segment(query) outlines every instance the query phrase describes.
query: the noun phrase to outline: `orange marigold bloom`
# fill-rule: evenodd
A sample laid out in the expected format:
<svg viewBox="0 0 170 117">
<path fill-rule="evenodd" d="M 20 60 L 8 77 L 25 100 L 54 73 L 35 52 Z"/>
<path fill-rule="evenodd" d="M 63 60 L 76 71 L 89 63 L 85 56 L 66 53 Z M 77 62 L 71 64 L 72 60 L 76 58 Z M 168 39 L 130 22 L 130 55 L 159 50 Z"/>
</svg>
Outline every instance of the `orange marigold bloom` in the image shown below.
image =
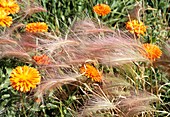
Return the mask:
<svg viewBox="0 0 170 117">
<path fill-rule="evenodd" d="M 99 15 L 100 16 L 104 16 L 111 12 L 111 8 L 109 6 L 105 4 L 99 4 L 93 7 L 93 11 Z"/>
<path fill-rule="evenodd" d="M 41 103 L 41 99 L 40 98 L 36 98 L 35 101 L 37 103 Z"/>
<path fill-rule="evenodd" d="M 0 8 L 3 8 L 7 14 L 13 14 L 18 13 L 20 9 L 18 4 L 17 4 L 15 0 L 0 0 Z"/>
<path fill-rule="evenodd" d="M 47 32 L 48 28 L 47 24 L 43 22 L 39 22 L 35 23 L 30 23 L 26 25 L 26 31 L 35 33 L 36 32 Z"/>
<path fill-rule="evenodd" d="M 12 23 L 12 17 L 11 16 L 7 16 L 7 14 L 4 10 L 0 8 L 0 26 L 6 27 L 7 25 L 9 27 Z"/>
<path fill-rule="evenodd" d="M 31 90 L 31 88 L 36 88 L 36 85 L 40 83 L 41 79 L 41 77 L 38 70 L 32 67 L 26 66 L 19 66 L 14 69 L 12 71 L 10 75 L 10 78 L 11 86 L 15 89 L 21 92 L 27 92 Z"/>
<path fill-rule="evenodd" d="M 162 55 L 162 52 L 157 45 L 152 45 L 154 44 L 145 43 L 147 44 L 143 44 L 143 46 L 144 50 L 146 51 L 141 53 L 150 60 L 152 61 L 156 61 L 154 60 L 161 57 L 160 56 Z"/>
<path fill-rule="evenodd" d="M 102 75 L 101 74 L 96 68 L 89 64 L 84 64 L 80 69 L 80 73 L 84 74 L 86 77 L 90 78 L 95 81 L 100 82 L 101 82 L 102 78 Z"/>
<path fill-rule="evenodd" d="M 126 23 L 126 29 L 130 31 L 132 33 L 137 35 L 138 37 L 140 34 L 144 35 L 146 31 L 146 27 L 143 22 L 140 22 L 136 20 L 133 20 Z"/>
<path fill-rule="evenodd" d="M 36 62 L 38 65 L 46 65 L 50 64 L 50 58 L 49 57 L 45 55 L 40 55 L 42 56 L 34 56 L 32 57 Z"/>
</svg>

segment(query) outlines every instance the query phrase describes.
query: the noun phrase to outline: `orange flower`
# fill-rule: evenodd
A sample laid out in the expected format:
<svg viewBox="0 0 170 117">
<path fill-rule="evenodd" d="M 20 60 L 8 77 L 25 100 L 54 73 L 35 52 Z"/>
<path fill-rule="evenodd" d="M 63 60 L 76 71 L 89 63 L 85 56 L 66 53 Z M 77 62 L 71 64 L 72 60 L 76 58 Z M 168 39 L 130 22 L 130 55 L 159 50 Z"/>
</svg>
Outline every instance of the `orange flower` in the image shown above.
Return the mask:
<svg viewBox="0 0 170 117">
<path fill-rule="evenodd" d="M 147 44 L 143 44 L 143 46 L 144 50 L 146 51 L 141 53 L 150 60 L 152 61 L 156 61 L 154 60 L 161 57 L 160 56 L 162 55 L 162 52 L 157 45 L 152 45 L 154 44 L 145 43 Z"/>
<path fill-rule="evenodd" d="M 15 0 L 0 0 L 0 8 L 3 8 L 7 14 L 13 14 L 18 13 L 20 8 L 19 7 L 19 6 L 16 2 Z"/>
<path fill-rule="evenodd" d="M 101 74 L 96 68 L 89 64 L 84 64 L 80 69 L 80 73 L 85 75 L 86 77 L 90 78 L 95 81 L 100 82 L 101 82 L 102 78 L 102 75 Z"/>
<path fill-rule="evenodd" d="M 11 86 L 15 89 L 22 92 L 27 92 L 31 90 L 31 88 L 36 88 L 36 85 L 40 83 L 41 77 L 39 73 L 35 68 L 27 66 L 19 66 L 14 69 L 12 71 L 10 75 L 11 79 L 10 77 Z"/>
<path fill-rule="evenodd" d="M 41 99 L 37 97 L 35 100 L 35 102 L 39 104 L 40 102 L 41 104 Z"/>
<path fill-rule="evenodd" d="M 100 16 L 104 16 L 111 12 L 111 8 L 109 6 L 105 4 L 99 4 L 93 7 L 93 11 L 99 15 Z"/>
<path fill-rule="evenodd" d="M 30 23 L 26 25 L 26 31 L 31 32 L 35 32 L 33 33 L 38 32 L 47 32 L 48 28 L 47 24 L 43 22 L 39 22 L 35 23 Z"/>
<path fill-rule="evenodd" d="M 36 62 L 38 65 L 46 65 L 50 64 L 50 58 L 49 57 L 45 55 L 40 55 L 42 56 L 34 56 L 32 57 Z"/>
<path fill-rule="evenodd" d="M 7 25 L 9 27 L 12 23 L 12 17 L 11 16 L 7 16 L 7 14 L 1 7 L 0 10 L 0 26 L 6 27 Z"/>
<path fill-rule="evenodd" d="M 140 22 L 136 20 L 133 20 L 126 23 L 126 29 L 130 31 L 132 33 L 137 35 L 138 37 L 140 34 L 144 35 L 146 31 L 146 27 L 143 22 Z"/>
</svg>

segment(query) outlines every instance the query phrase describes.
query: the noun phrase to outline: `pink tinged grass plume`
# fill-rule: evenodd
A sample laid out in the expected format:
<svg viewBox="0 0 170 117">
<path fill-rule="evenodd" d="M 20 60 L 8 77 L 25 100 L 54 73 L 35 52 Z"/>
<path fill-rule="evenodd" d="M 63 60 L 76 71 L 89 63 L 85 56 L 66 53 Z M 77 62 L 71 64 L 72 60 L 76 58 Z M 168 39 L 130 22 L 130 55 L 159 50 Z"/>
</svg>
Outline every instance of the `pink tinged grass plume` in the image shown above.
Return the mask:
<svg viewBox="0 0 170 117">
<path fill-rule="evenodd" d="M 61 63 L 69 65 L 73 65 L 82 64 L 88 60 L 98 60 L 100 63 L 110 65 L 117 66 L 115 65 L 120 65 L 137 61 L 144 61 L 148 60 L 139 52 L 143 49 L 141 44 L 121 31 L 115 31 L 103 26 L 100 26 L 96 23 L 90 20 L 86 19 L 75 23 L 70 33 L 63 38 L 56 37 L 52 36 L 47 36 L 54 39 L 50 40 L 45 40 L 41 39 L 39 40 L 40 44 L 37 49 L 40 50 L 44 50 L 45 53 L 50 53 L 53 58 L 57 63 Z"/>
</svg>

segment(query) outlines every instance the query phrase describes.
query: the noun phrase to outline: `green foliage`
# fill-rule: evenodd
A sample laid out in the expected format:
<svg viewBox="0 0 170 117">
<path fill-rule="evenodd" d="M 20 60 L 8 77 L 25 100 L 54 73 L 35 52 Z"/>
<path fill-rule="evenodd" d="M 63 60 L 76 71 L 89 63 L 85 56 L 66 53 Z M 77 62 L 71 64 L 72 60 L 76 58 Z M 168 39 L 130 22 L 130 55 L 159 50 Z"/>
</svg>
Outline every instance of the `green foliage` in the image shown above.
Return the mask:
<svg viewBox="0 0 170 117">
<path fill-rule="evenodd" d="M 100 3 L 106 3 L 110 6 L 112 10 L 110 14 L 106 16 L 102 17 L 100 17 L 104 23 L 105 24 L 110 25 L 108 26 L 113 27 L 118 24 L 120 25 L 126 21 L 127 21 L 127 10 L 132 9 L 133 9 L 135 1 L 136 0 L 109 0 L 105 1 L 91 0 L 75 0 L 77 1 L 71 0 L 72 1 L 64 0 L 39 0 L 39 1 L 42 5 L 47 11 L 48 12 L 45 12 L 39 13 L 34 16 L 32 16 L 34 19 L 34 21 L 38 20 L 39 21 L 43 21 L 49 24 L 50 28 L 54 30 L 56 28 L 62 31 L 63 32 L 65 32 L 65 30 L 68 30 L 68 27 L 72 26 L 75 21 L 78 18 L 82 18 L 87 17 L 94 18 L 92 17 L 98 18 L 98 17 L 93 11 L 93 6 Z"/>
<path fill-rule="evenodd" d="M 170 20 L 169 8 L 169 4 L 166 3 L 169 3 L 169 0 L 154 1 L 152 0 L 145 0 L 144 5 L 145 3 L 146 9 L 146 10 L 144 14 L 143 15 L 143 19 L 145 23 L 148 27 L 147 36 L 144 38 L 146 39 L 145 42 L 157 43 L 161 45 L 162 44 L 166 41 L 167 41 L 169 36 L 170 36 L 170 32 L 167 29 L 167 27 L 170 25 L 168 24 Z"/>
</svg>

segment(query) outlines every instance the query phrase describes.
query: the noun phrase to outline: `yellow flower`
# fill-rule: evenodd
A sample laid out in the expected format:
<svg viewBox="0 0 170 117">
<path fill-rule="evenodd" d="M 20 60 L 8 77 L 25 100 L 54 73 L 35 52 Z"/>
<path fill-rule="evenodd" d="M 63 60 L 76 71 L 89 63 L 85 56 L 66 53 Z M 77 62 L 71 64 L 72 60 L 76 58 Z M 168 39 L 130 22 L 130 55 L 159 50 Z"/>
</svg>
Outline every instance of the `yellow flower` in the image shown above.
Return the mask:
<svg viewBox="0 0 170 117">
<path fill-rule="evenodd" d="M 145 43 L 147 44 L 143 44 L 143 49 L 144 47 L 145 52 L 142 52 L 143 55 L 149 59 L 149 60 L 154 61 L 155 61 L 158 57 L 159 59 L 162 54 L 162 52 L 157 45 L 152 45 L 154 44 Z"/>
<path fill-rule="evenodd" d="M 100 16 L 104 16 L 111 12 L 111 8 L 109 6 L 105 4 L 99 4 L 93 7 L 93 11 L 99 15 Z"/>
<path fill-rule="evenodd" d="M 10 78 L 11 86 L 15 89 L 21 92 L 27 92 L 31 90 L 31 88 L 36 88 L 36 85 L 40 83 L 41 79 L 41 77 L 38 70 L 32 67 L 26 66 L 19 66 L 14 69 L 12 71 L 10 75 Z"/>
<path fill-rule="evenodd" d="M 38 65 L 46 65 L 50 64 L 50 58 L 46 55 L 42 55 L 40 56 L 34 56 L 32 57 L 36 62 Z"/>
<path fill-rule="evenodd" d="M 13 14 L 18 13 L 20 8 L 19 7 L 19 6 L 16 2 L 15 0 L 0 0 L 0 8 L 3 8 L 7 14 Z"/>
<path fill-rule="evenodd" d="M 7 14 L 4 10 L 0 8 L 0 26 L 6 27 L 7 25 L 9 27 L 12 23 L 12 17 L 11 16 L 7 16 Z"/>
<path fill-rule="evenodd" d="M 95 81 L 100 82 L 102 81 L 102 75 L 101 74 L 96 68 L 89 64 L 85 64 L 81 67 L 80 68 L 80 73 L 85 75 L 86 77 L 90 78 Z"/>
<path fill-rule="evenodd" d="M 43 22 L 39 22 L 35 23 L 30 23 L 26 25 L 26 31 L 35 33 L 36 32 L 47 32 L 48 28 L 47 24 Z"/>
<path fill-rule="evenodd" d="M 144 35 L 146 31 L 146 27 L 143 22 L 140 22 L 136 20 L 133 20 L 126 23 L 126 29 L 130 31 L 132 33 L 137 35 L 138 37 L 141 33 L 141 35 Z"/>
</svg>

